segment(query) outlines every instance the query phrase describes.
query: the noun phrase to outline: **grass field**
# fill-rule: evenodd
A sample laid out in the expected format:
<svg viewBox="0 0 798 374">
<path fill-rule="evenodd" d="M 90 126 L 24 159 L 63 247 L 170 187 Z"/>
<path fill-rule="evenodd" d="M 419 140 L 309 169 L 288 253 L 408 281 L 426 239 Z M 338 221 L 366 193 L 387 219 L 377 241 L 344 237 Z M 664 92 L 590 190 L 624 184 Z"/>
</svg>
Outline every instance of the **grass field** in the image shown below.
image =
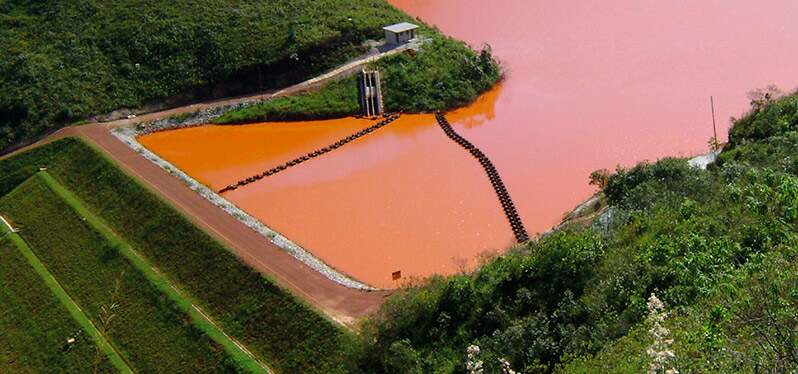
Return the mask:
<svg viewBox="0 0 798 374">
<path fill-rule="evenodd" d="M 192 300 L 181 292 L 162 275 L 158 270 L 153 267 L 132 248 L 120 238 L 98 217 L 88 211 L 84 204 L 45 171 L 35 175 L 39 178 L 94 230 L 102 236 L 108 243 L 114 247 L 161 292 L 167 296 L 182 312 L 190 316 L 192 323 L 217 343 L 223 346 L 230 356 L 243 368 L 251 372 L 268 372 L 269 370 L 265 365 L 261 363 L 246 350 L 228 336 L 214 323 L 195 307 Z"/>
<path fill-rule="evenodd" d="M 220 244 L 194 226 L 183 216 L 122 172 L 102 156 L 79 140 L 64 139 L 5 160 L 0 160 L 0 176 L 30 167 L 46 166 L 49 173 L 86 204 L 87 209 L 104 220 L 110 228 L 189 294 L 196 298 L 196 302 L 230 335 L 239 340 L 278 372 L 347 372 L 345 354 L 353 344 L 353 337 L 278 286 L 237 259 Z M 42 224 L 50 223 L 52 219 L 41 219 Z M 62 238 L 68 242 L 74 239 Z"/>
<path fill-rule="evenodd" d="M 0 196 L 4 195 L 13 189 L 34 174 L 38 170 L 34 167 L 26 167 L 3 175 L 0 179 Z"/>
<path fill-rule="evenodd" d="M 87 204 L 92 211 L 102 217 L 118 233 L 191 294 L 195 295 L 226 331 L 266 358 L 270 366 L 287 372 L 343 370 L 340 353 L 347 345 L 350 339 L 331 322 L 239 260 L 221 245 L 165 203 L 132 180 L 100 155 L 78 141 L 71 144 L 50 172 Z"/>
<path fill-rule="evenodd" d="M 80 372 L 114 372 L 114 367 L 106 354 L 99 350 L 92 338 L 70 314 L 69 310 L 60 302 L 26 259 L 4 227 L 0 227 L 0 301 L 0 365 L 0 372 L 9 373 Z M 68 350 L 66 340 L 73 336 L 77 342 Z"/>
<path fill-rule="evenodd" d="M 94 325 L 80 307 L 69 295 L 63 288 L 58 281 L 34 253 L 25 240 L 16 232 L 9 232 L 8 236 L 10 240 L 17 248 L 49 290 L 60 302 L 66 309 L 72 317 L 81 327 L 83 331 L 95 344 L 97 348 L 92 370 L 103 370 L 102 365 L 106 356 L 110 361 L 110 363 L 120 371 L 126 373 L 132 373 L 132 370 L 128 364 L 108 341 L 107 337 Z M 77 340 L 75 336 L 70 338 Z"/>
<path fill-rule="evenodd" d="M 64 202 L 46 186 L 42 178 L 33 177 L 0 200 L 0 208 L 14 220 L 20 229 L 20 233 L 31 246 L 36 255 L 89 317 L 97 328 L 106 335 L 117 350 L 135 371 L 202 372 L 236 372 L 238 368 L 221 347 L 188 322 L 188 316 L 182 312 L 119 253 L 118 244 L 112 245 L 96 232 Z"/>
</svg>

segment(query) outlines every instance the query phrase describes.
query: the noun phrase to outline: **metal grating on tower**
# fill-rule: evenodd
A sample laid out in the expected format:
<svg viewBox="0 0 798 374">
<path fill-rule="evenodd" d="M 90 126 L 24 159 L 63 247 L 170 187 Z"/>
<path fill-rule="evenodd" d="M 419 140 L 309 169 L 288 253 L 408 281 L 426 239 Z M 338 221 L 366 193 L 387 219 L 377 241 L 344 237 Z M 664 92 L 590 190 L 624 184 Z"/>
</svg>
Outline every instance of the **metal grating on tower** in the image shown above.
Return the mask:
<svg viewBox="0 0 798 374">
<path fill-rule="evenodd" d="M 384 111 L 383 106 L 380 77 L 379 71 L 374 70 L 370 71 L 362 70 L 360 74 L 359 87 L 361 111 L 364 116 L 371 117 L 382 115 Z"/>
</svg>

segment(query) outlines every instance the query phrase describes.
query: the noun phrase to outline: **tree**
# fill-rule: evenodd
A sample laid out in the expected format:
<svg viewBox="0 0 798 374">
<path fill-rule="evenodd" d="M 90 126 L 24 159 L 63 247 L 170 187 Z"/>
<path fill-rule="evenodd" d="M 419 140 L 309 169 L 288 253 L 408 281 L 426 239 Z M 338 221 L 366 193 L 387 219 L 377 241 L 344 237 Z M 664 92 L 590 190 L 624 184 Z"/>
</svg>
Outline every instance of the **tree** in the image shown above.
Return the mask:
<svg viewBox="0 0 798 374">
<path fill-rule="evenodd" d="M 748 93 L 748 98 L 749 98 L 752 109 L 756 111 L 769 104 L 775 101 L 779 98 L 783 96 L 783 92 L 775 85 L 768 85 L 767 87 L 754 90 Z"/>
<path fill-rule="evenodd" d="M 594 171 L 590 174 L 589 179 L 589 184 L 597 186 L 599 189 L 603 189 L 607 186 L 611 174 L 609 170 L 603 168 Z"/>
</svg>

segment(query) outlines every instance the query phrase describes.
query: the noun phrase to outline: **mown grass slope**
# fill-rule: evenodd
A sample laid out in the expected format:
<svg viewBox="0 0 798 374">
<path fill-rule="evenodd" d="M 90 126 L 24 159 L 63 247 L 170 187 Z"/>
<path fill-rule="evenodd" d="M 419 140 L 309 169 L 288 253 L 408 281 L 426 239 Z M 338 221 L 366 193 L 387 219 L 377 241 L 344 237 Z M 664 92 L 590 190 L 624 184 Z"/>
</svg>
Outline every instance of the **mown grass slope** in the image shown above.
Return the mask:
<svg viewBox="0 0 798 374">
<path fill-rule="evenodd" d="M 105 353 L 99 352 L 91 339 L 72 318 L 66 309 L 48 289 L 7 235 L 0 228 L 0 301 L 0 364 L 0 372 L 10 373 L 79 372 L 115 372 Z M 67 338 L 76 338 L 76 343 L 69 348 L 67 342 Z"/>
<path fill-rule="evenodd" d="M 220 244 L 196 227 L 167 204 L 126 175 L 105 158 L 79 140 L 64 139 L 0 161 L 0 175 L 32 167 L 46 166 L 51 174 L 86 204 L 93 213 L 105 220 L 114 231 L 181 287 L 197 299 L 201 307 L 211 315 L 227 333 L 241 341 L 273 368 L 282 372 L 344 372 L 348 363 L 344 356 L 353 344 L 353 337 L 281 288 L 240 261 Z"/>
<path fill-rule="evenodd" d="M 410 18 L 381 0 L 261 0 L 234 2 L 220 0 L 172 1 L 91 0 L 76 2 L 41 1 L 34 2 L 0 1 L 0 86 L 0 149 L 59 125 L 123 107 L 139 107 L 151 100 L 182 95 L 184 99 L 217 95 L 230 95 L 289 84 L 317 74 L 364 52 L 362 41 L 380 37 L 382 25 Z"/>
<path fill-rule="evenodd" d="M 98 233 L 106 240 L 108 245 L 114 248 L 161 293 L 167 297 L 191 322 L 196 327 L 215 342 L 221 346 L 242 371 L 255 372 L 264 372 L 269 371 L 268 367 L 250 353 L 238 342 L 231 338 L 197 306 L 192 297 L 177 287 L 156 268 L 144 258 L 133 248 L 111 230 L 103 220 L 88 210 L 84 203 L 46 172 L 42 171 L 36 174 L 47 186 L 52 191 L 64 202 L 93 230 Z"/>
<path fill-rule="evenodd" d="M 589 227 L 571 227 L 494 259 L 474 273 L 433 279 L 429 284 L 405 290 L 388 302 L 366 331 L 360 363 L 363 372 L 461 372 L 467 369 L 466 350 L 472 344 L 482 348 L 475 360 L 483 361 L 485 373 L 502 373 L 500 359 L 506 360 L 514 370 L 526 373 L 647 372 L 654 361 L 648 349 L 665 358 L 653 368 L 658 372 L 676 368 L 679 372 L 791 372 L 798 369 L 798 271 L 798 169 L 798 94 L 755 107 L 751 113 L 736 121 L 730 133 L 731 142 L 708 171 L 691 168 L 684 159 L 666 159 L 616 171 L 603 190 L 611 208 Z M 649 301 L 653 293 L 664 303 L 666 316 L 662 325 L 671 331 L 656 339 L 650 332 L 655 325 Z"/>
<path fill-rule="evenodd" d="M 135 371 L 202 372 L 236 372 L 237 368 L 221 347 L 191 324 L 186 316 L 119 253 L 119 249 L 114 247 L 95 231 L 37 177 L 33 177 L 0 200 L 0 209 L 8 214 L 20 228 L 20 233 L 31 246 L 36 255 L 75 301 Z"/>
</svg>

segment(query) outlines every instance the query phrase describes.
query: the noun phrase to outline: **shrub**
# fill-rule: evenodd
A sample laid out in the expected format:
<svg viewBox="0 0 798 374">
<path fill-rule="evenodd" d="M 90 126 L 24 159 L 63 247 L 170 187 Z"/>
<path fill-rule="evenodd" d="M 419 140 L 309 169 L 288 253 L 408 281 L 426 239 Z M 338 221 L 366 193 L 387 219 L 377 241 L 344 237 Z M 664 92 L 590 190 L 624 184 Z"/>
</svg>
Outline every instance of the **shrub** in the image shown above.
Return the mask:
<svg viewBox="0 0 798 374">
<path fill-rule="evenodd" d="M 599 189 L 603 189 L 607 187 L 611 174 L 608 169 L 599 169 L 592 172 L 589 177 L 589 184 L 598 187 Z"/>
<path fill-rule="evenodd" d="M 434 278 L 430 283 L 404 290 L 392 298 L 375 318 L 365 336 L 369 343 L 361 360 L 367 371 L 386 371 L 394 342 L 402 341 L 419 354 L 424 371 L 462 372 L 467 369 L 463 353 L 469 345 L 478 345 L 485 372 L 501 372 L 500 359 L 507 359 L 511 367 L 530 373 L 557 371 L 572 373 L 599 372 L 637 373 L 648 369 L 651 361 L 645 350 L 652 344 L 646 332 L 647 298 L 655 292 L 674 314 L 659 325 L 669 330 L 675 342 L 669 348 L 677 357 L 664 366 L 685 372 L 792 371 L 798 366 L 793 357 L 796 351 L 796 303 L 793 266 L 798 240 L 798 177 L 794 173 L 795 132 L 791 129 L 794 95 L 766 105 L 734 127 L 743 140 L 724 149 L 717 164 L 706 170 L 692 168 L 682 159 L 665 158 L 655 163 L 642 163 L 630 169 L 620 169 L 608 178 L 603 191 L 613 208 L 600 219 L 611 221 L 613 229 L 601 237 L 586 229 L 568 228 L 494 259 L 471 274 Z M 604 173 L 596 173 L 593 178 L 600 184 Z M 747 126 L 758 121 L 765 121 L 755 127 Z M 777 127 L 769 121 L 781 121 Z"/>
<path fill-rule="evenodd" d="M 381 60 L 376 64 L 382 75 L 384 82 L 384 105 L 388 111 L 426 112 L 449 109 L 467 104 L 476 99 L 478 95 L 492 87 L 502 77 L 498 63 L 494 60 L 489 45 L 475 53 L 462 42 L 446 37 L 436 35 L 431 43 L 423 44 L 421 52 L 414 54 L 407 53 L 393 56 Z"/>
<path fill-rule="evenodd" d="M 357 81 L 352 77 L 329 83 L 318 91 L 297 96 L 280 97 L 226 113 L 212 122 L 220 124 L 277 121 L 306 120 L 316 120 L 343 117 L 357 113 L 359 109 Z"/>
<path fill-rule="evenodd" d="M 662 199 L 672 199 L 676 201 L 685 196 L 694 196 L 698 198 L 703 194 L 697 193 L 708 189 L 712 181 L 712 176 L 698 169 L 690 167 L 684 159 L 666 158 L 654 163 L 641 163 L 628 170 L 620 168 L 608 179 L 606 187 L 603 191 L 611 205 L 633 210 L 646 209 Z"/>
<path fill-rule="evenodd" d="M 765 167 L 793 174 L 798 174 L 798 156 L 795 151 L 798 147 L 798 132 L 794 131 L 790 131 L 780 135 L 775 135 L 763 140 L 759 141 L 742 144 L 729 149 L 721 154 L 717 161 L 717 166 L 723 166 L 730 163 L 739 163 L 743 162 L 750 166 Z"/>
<path fill-rule="evenodd" d="M 763 140 L 776 135 L 782 135 L 790 131 L 794 131 L 798 130 L 798 94 L 793 94 L 774 101 L 770 98 L 759 103 L 752 103 L 753 107 L 750 113 L 739 119 L 735 120 L 733 126 L 729 132 L 729 146 L 733 148 L 750 142 Z"/>
</svg>

